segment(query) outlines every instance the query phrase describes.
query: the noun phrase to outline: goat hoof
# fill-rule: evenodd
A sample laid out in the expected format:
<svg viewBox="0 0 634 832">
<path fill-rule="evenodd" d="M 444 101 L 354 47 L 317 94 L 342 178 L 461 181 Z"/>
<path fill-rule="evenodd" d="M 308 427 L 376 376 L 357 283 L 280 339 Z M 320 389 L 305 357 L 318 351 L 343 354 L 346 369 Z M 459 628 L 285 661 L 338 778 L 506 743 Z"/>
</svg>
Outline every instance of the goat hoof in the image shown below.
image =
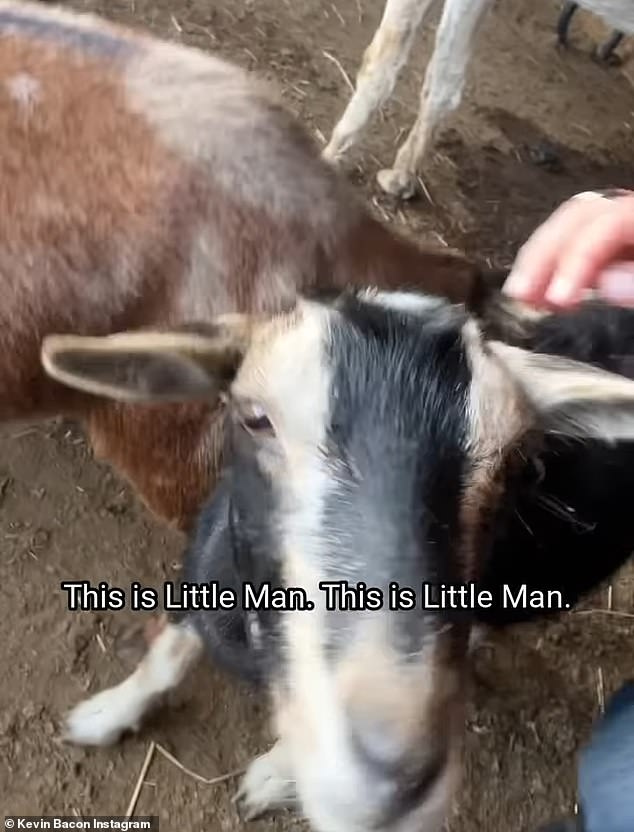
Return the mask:
<svg viewBox="0 0 634 832">
<path fill-rule="evenodd" d="M 296 802 L 294 782 L 280 765 L 280 755 L 278 747 L 274 746 L 269 752 L 256 758 L 249 766 L 233 799 L 240 819 L 244 821 L 253 820 L 268 812 L 286 808 L 292 808 Z"/>
<path fill-rule="evenodd" d="M 337 167 L 343 155 L 342 150 L 338 146 L 333 144 L 332 139 L 327 146 L 322 151 L 321 155 L 323 160 L 324 160 L 333 166 Z"/>
<path fill-rule="evenodd" d="M 139 721 L 138 714 L 130 712 L 126 696 L 119 688 L 115 687 L 103 691 L 79 703 L 67 716 L 61 738 L 65 742 L 78 745 L 107 746 L 116 743 L 125 732 L 138 730 Z"/>
<path fill-rule="evenodd" d="M 605 66 L 612 67 L 620 67 L 624 61 L 618 53 L 611 51 L 605 52 L 603 46 L 596 48 L 595 55 L 596 61 Z"/>
<path fill-rule="evenodd" d="M 377 177 L 378 184 L 385 193 L 402 200 L 409 200 L 416 196 L 418 192 L 418 184 L 416 176 L 408 171 L 397 169 L 384 169 L 378 172 Z"/>
</svg>

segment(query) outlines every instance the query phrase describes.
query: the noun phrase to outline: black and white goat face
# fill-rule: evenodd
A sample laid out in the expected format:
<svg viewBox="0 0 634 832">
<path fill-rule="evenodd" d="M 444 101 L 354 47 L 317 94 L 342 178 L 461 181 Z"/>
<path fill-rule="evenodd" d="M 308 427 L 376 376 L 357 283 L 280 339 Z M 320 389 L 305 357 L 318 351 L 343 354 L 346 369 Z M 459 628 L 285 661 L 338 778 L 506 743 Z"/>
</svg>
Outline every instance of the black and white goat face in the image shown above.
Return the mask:
<svg viewBox="0 0 634 832">
<path fill-rule="evenodd" d="M 48 340 L 43 357 L 48 369 L 60 380 L 89 391 L 128 401 L 171 401 L 206 398 L 224 402 L 232 471 L 232 512 L 238 568 L 244 581 L 304 590 L 309 609 L 259 612 L 257 626 L 267 659 L 278 744 L 261 762 L 260 780 L 290 782 L 304 812 L 318 832 L 437 832 L 443 820 L 458 768 L 469 619 L 449 610 L 428 611 L 420 607 L 420 585 L 476 581 L 487 550 L 490 520 L 504 491 L 505 473 L 516 448 L 529 437 L 548 430 L 579 437 L 634 439 L 634 382 L 590 367 L 485 340 L 463 310 L 420 295 L 368 293 L 343 295 L 330 302 L 300 300 L 292 312 L 267 319 L 223 318 L 205 332 L 129 333 L 97 339 L 60 336 Z M 323 582 L 341 582 L 381 589 L 385 603 L 351 611 L 329 608 Z M 414 588 L 418 602 L 413 610 L 390 610 L 390 586 Z"/>
</svg>

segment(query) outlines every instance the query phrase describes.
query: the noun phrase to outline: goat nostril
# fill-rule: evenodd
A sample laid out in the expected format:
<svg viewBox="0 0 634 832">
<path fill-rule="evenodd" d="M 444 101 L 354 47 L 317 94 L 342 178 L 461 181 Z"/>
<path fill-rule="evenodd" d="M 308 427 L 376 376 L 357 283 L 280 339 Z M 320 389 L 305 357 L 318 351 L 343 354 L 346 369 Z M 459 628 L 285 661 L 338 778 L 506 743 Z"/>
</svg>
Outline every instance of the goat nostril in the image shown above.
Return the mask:
<svg viewBox="0 0 634 832">
<path fill-rule="evenodd" d="M 359 725 L 358 720 L 350 733 L 352 748 L 368 776 L 368 787 L 384 794 L 381 825 L 388 828 L 419 808 L 429 797 L 445 773 L 449 759 L 449 745 L 442 741 L 438 742 L 433 739 L 403 742 L 398 732 L 385 725 L 369 724 Z"/>
<path fill-rule="evenodd" d="M 422 764 L 416 767 L 403 778 L 403 784 L 399 792 L 401 812 L 407 811 L 420 803 L 423 799 L 432 789 L 441 777 L 446 768 L 447 756 L 446 751 L 425 758 Z"/>
<path fill-rule="evenodd" d="M 390 825 L 422 805 L 440 780 L 445 770 L 447 761 L 447 751 L 420 758 L 415 764 L 404 767 L 399 773 L 395 782 L 396 787 L 394 791 L 390 806 L 386 808 L 385 823 Z"/>
</svg>

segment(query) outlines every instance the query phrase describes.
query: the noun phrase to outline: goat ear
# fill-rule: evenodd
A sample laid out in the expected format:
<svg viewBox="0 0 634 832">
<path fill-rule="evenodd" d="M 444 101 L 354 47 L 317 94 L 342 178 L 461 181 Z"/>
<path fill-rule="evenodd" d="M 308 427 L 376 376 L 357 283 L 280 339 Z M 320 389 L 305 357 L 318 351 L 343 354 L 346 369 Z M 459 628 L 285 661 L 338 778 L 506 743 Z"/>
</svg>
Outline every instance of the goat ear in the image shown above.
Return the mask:
<svg viewBox="0 0 634 832">
<path fill-rule="evenodd" d="M 69 335 L 50 335 L 44 338 L 41 353 L 42 363 L 47 374 L 59 382 L 82 391 L 126 402 L 178 402 L 194 400 L 214 400 L 233 380 L 250 342 L 251 324 L 247 318 L 233 316 L 204 329 L 197 327 L 192 331 L 150 332 L 125 332 L 102 337 L 89 337 Z"/>
<path fill-rule="evenodd" d="M 511 373 L 540 417 L 541 424 L 546 431 L 576 437 L 597 438 L 609 441 L 634 440 L 634 381 L 619 375 L 610 373 L 587 364 L 559 357 L 531 352 L 493 340 L 488 345 Z"/>
</svg>

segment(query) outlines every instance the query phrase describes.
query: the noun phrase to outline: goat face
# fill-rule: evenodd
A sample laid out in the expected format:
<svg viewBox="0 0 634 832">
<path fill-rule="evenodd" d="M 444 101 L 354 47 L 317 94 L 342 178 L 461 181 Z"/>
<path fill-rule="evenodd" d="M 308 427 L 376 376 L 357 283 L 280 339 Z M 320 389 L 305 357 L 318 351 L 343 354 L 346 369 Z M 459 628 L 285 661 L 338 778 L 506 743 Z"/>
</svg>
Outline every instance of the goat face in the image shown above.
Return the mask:
<svg viewBox="0 0 634 832">
<path fill-rule="evenodd" d="M 46 340 L 42 357 L 47 370 L 58 379 L 86 390 L 132 401 L 224 398 L 232 467 L 231 503 L 237 568 L 243 580 L 305 590 L 308 609 L 258 612 L 258 638 L 266 656 L 277 730 L 302 809 L 319 832 L 415 832 L 439 829 L 459 766 L 468 614 L 420 608 L 420 584 L 477 581 L 488 544 L 487 521 L 502 494 L 506 467 L 526 435 L 552 429 L 579 436 L 634 437 L 634 382 L 573 362 L 537 355 L 484 338 L 462 309 L 417 295 L 361 293 L 341 296 L 330 304 L 301 300 L 292 312 L 266 320 L 224 318 L 206 333 L 129 333 L 98 339 L 58 336 Z M 322 581 L 362 582 L 383 592 L 384 604 L 351 611 L 329 608 Z M 390 610 L 390 585 L 416 589 L 418 601 L 414 610 Z"/>
</svg>

